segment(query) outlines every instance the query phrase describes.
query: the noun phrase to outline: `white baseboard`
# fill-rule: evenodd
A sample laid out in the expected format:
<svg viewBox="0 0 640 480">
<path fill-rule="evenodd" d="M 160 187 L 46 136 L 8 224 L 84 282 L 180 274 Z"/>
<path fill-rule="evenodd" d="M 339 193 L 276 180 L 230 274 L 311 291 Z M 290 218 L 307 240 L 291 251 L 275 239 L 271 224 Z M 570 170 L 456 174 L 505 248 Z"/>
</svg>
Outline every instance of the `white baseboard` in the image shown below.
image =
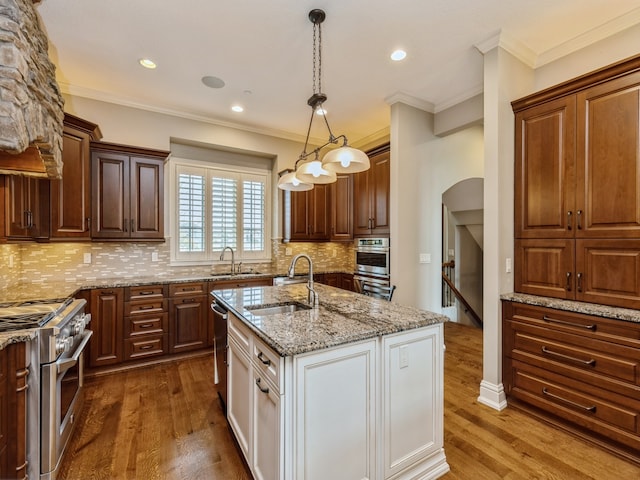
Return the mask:
<svg viewBox="0 0 640 480">
<path fill-rule="evenodd" d="M 502 384 L 492 384 L 482 379 L 480 386 L 480 394 L 477 400 L 480 403 L 496 410 L 500 411 L 507 407 L 506 395 Z"/>
</svg>

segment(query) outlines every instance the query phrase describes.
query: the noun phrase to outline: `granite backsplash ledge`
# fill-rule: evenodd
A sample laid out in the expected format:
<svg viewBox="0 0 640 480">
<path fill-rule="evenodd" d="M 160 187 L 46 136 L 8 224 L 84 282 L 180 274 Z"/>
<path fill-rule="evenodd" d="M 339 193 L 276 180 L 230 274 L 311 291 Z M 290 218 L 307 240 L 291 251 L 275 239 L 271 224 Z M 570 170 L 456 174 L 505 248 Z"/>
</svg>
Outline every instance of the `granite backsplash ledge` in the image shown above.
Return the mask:
<svg viewBox="0 0 640 480">
<path fill-rule="evenodd" d="M 224 273 L 229 270 L 229 256 L 227 252 L 224 262 L 216 262 L 212 265 L 186 266 L 170 266 L 170 243 L 91 242 L 87 243 L 32 243 L 8 245 L 0 245 L 0 284 L 5 288 L 18 283 L 69 282 L 76 284 L 88 280 L 120 278 L 155 277 L 159 280 L 179 276 L 201 276 L 213 272 Z M 293 257 L 299 253 L 307 253 L 313 258 L 315 271 L 353 271 L 354 265 L 353 243 L 283 243 L 275 238 L 272 242 L 272 261 L 267 263 L 243 263 L 243 271 L 259 271 L 285 274 Z M 296 273 L 304 273 L 307 269 L 306 262 L 301 262 L 296 269 Z M 152 255 L 157 255 L 158 261 L 152 261 Z M 85 263 L 85 259 L 90 259 L 91 263 Z"/>
</svg>

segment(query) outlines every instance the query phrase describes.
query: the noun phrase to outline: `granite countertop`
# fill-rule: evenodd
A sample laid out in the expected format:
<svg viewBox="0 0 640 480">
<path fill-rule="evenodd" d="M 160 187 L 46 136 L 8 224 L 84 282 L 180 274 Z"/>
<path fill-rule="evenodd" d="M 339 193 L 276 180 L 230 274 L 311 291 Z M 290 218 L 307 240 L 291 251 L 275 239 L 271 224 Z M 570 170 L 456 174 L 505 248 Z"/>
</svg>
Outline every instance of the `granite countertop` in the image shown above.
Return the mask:
<svg viewBox="0 0 640 480">
<path fill-rule="evenodd" d="M 556 309 L 566 311 L 580 313 L 632 322 L 640 323 L 640 310 L 636 310 L 582 302 L 518 293 L 511 293 L 501 295 L 500 299 L 519 303 Z"/>
<path fill-rule="evenodd" d="M 303 283 L 279 287 L 251 287 L 242 289 L 216 290 L 212 292 L 213 296 L 239 318 L 245 322 L 258 336 L 281 356 L 290 356 L 373 338 L 379 336 L 413 329 L 448 321 L 446 316 L 369 297 L 337 288 L 315 283 L 315 288 L 319 295 L 320 304 L 317 308 L 290 313 L 261 316 L 253 315 L 246 307 L 251 306 L 281 304 L 288 302 L 296 302 L 307 303 L 307 288 Z"/>
<path fill-rule="evenodd" d="M 4 349 L 7 346 L 14 343 L 28 342 L 35 338 L 36 333 L 36 329 L 24 329 L 26 330 L 21 330 L 5 332 L 0 332 L 0 350 Z"/>
</svg>

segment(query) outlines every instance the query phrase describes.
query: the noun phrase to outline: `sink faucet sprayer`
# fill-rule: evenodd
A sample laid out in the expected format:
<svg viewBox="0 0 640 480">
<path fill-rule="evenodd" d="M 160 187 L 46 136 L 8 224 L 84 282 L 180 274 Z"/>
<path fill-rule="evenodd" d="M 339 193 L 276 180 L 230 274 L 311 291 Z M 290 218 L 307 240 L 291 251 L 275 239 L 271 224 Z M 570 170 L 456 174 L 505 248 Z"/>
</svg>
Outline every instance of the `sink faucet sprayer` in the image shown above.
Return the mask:
<svg viewBox="0 0 640 480">
<path fill-rule="evenodd" d="M 233 248 L 229 246 L 225 246 L 222 251 L 220 257 L 220 261 L 224 261 L 224 253 L 228 248 L 231 252 L 231 275 L 235 274 L 235 269 L 234 252 Z"/>
<path fill-rule="evenodd" d="M 313 266 L 312 259 L 306 254 L 297 254 L 292 260 L 289 268 L 288 273 L 289 278 L 293 278 L 297 261 L 301 258 L 305 258 L 309 262 L 309 267 L 307 289 L 309 290 L 308 295 L 308 304 L 316 308 L 319 304 L 319 298 L 318 293 L 314 290 L 313 273 Z"/>
</svg>

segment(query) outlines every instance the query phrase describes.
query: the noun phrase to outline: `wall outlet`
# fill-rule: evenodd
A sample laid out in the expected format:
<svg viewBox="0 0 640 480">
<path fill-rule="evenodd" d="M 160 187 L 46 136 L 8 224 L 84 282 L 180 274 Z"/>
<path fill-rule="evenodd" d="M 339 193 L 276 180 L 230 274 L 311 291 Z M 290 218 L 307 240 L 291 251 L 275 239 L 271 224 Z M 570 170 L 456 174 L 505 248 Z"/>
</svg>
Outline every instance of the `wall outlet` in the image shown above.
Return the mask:
<svg viewBox="0 0 640 480">
<path fill-rule="evenodd" d="M 450 257 L 454 257 L 455 256 L 455 252 L 454 249 L 449 249 L 448 252 L 448 254 Z"/>
<path fill-rule="evenodd" d="M 505 272 L 507 273 L 511 273 L 512 269 L 512 259 L 510 258 L 506 258 L 505 265 Z"/>
<path fill-rule="evenodd" d="M 154 262 L 155 262 L 159 261 L 158 252 L 152 252 L 151 257 L 151 261 Z"/>
<path fill-rule="evenodd" d="M 399 367 L 402 368 L 407 368 L 408 366 L 408 345 L 403 345 L 399 347 Z"/>
<path fill-rule="evenodd" d="M 419 256 L 419 262 L 422 263 L 431 263 L 431 254 L 429 253 L 421 253 Z"/>
<path fill-rule="evenodd" d="M 285 250 L 285 255 L 287 256 L 291 256 L 292 254 L 292 248 L 288 247 L 286 247 Z"/>
<path fill-rule="evenodd" d="M 84 253 L 84 264 L 91 264 L 92 262 L 92 255 L 89 251 L 88 253 Z"/>
</svg>

